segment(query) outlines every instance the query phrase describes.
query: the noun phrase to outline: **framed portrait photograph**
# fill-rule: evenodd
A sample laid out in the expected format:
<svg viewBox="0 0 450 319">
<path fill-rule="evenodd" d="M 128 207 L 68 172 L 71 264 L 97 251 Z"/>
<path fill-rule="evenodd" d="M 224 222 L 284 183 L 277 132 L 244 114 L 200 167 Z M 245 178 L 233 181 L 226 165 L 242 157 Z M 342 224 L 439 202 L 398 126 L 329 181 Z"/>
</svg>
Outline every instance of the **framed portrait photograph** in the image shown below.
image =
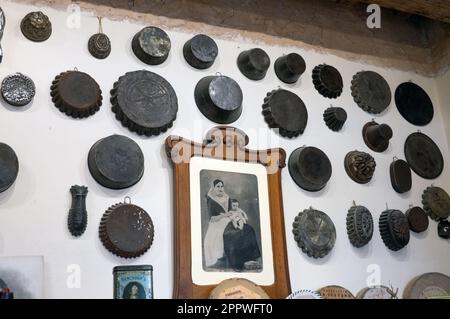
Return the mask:
<svg viewBox="0 0 450 319">
<path fill-rule="evenodd" d="M 247 150 L 248 138 L 243 131 L 230 127 L 216 127 L 208 132 L 205 143 L 199 144 L 181 137 L 171 136 L 166 140 L 167 154 L 174 164 L 175 198 L 175 278 L 174 298 L 207 298 L 214 287 L 224 280 L 234 278 L 241 278 L 249 280 L 262 287 L 271 298 L 284 298 L 290 294 L 289 274 L 287 262 L 281 190 L 281 170 L 285 165 L 285 153 L 281 148 L 262 151 Z"/>
<path fill-rule="evenodd" d="M 225 162 L 221 160 L 198 157 L 193 157 L 190 166 L 191 230 L 192 260 L 201 260 L 201 263 L 192 263 L 192 278 L 194 283 L 202 285 L 213 283 L 217 284 L 226 279 L 235 278 L 238 272 L 239 277 L 251 280 L 260 285 L 269 285 L 274 282 L 270 219 L 270 214 L 266 173 L 264 166 L 256 164 L 233 162 Z"/>
</svg>

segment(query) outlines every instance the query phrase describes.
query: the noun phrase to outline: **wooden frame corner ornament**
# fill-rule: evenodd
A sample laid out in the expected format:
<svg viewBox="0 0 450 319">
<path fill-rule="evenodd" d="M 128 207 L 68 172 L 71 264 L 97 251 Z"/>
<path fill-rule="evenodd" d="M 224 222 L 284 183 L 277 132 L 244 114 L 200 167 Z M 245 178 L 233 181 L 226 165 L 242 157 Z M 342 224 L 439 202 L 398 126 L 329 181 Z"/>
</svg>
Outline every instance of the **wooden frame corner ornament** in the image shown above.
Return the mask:
<svg viewBox="0 0 450 319">
<path fill-rule="evenodd" d="M 261 208 L 261 216 L 266 215 L 268 228 L 261 228 L 261 234 L 270 228 L 268 236 L 272 249 L 271 253 L 264 256 L 271 256 L 269 269 L 273 272 L 271 283 L 263 285 L 259 284 L 271 298 L 285 298 L 291 293 L 287 256 L 281 182 L 281 169 L 285 167 L 286 155 L 285 151 L 280 148 L 265 150 L 250 150 L 246 148 L 250 138 L 242 131 L 232 127 L 218 126 L 208 132 L 204 143 L 197 143 L 178 136 L 169 136 L 166 140 L 166 152 L 174 167 L 175 205 L 175 259 L 174 298 L 186 299 L 191 298 L 207 298 L 218 283 L 198 284 L 193 280 L 193 267 L 203 262 L 197 260 L 193 261 L 192 227 L 191 210 L 193 204 L 190 195 L 195 193 L 191 188 L 191 173 L 195 172 L 191 166 L 191 159 L 195 157 L 225 161 L 223 165 L 243 165 L 252 164 L 258 168 L 262 167 L 268 180 L 262 185 L 267 185 L 268 205 Z M 236 277 L 245 277 L 239 272 L 231 272 L 227 276 Z M 197 213 L 198 206 L 192 213 Z M 265 247 L 261 247 L 264 254 Z"/>
</svg>

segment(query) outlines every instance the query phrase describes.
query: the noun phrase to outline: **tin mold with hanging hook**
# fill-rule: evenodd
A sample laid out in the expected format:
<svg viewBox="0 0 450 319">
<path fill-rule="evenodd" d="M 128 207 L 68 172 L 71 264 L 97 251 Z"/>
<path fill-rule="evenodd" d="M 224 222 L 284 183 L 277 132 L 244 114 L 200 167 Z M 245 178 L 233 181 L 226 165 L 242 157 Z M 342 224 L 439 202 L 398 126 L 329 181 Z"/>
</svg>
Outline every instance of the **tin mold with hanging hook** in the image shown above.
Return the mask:
<svg viewBox="0 0 450 319">
<path fill-rule="evenodd" d="M 25 75 L 21 73 L 16 73 L 6 76 L 2 81 L 0 90 L 3 98 L 8 104 L 17 107 L 21 107 L 27 105 L 32 102 L 36 92 L 36 88 L 34 83 L 32 79 Z"/>
<path fill-rule="evenodd" d="M 207 76 L 201 79 L 197 84 L 195 88 L 194 94 L 196 105 L 203 115 L 213 122 L 221 124 L 229 124 L 235 121 L 240 117 L 242 110 L 243 93 L 239 85 L 236 81 L 229 77 L 217 72 L 215 76 Z"/>
<path fill-rule="evenodd" d="M 87 73 L 81 72 L 75 67 L 73 71 L 69 71 L 63 72 L 56 76 L 50 88 L 50 93 L 55 106 L 57 108 L 68 116 L 75 118 L 86 118 L 96 113 L 101 108 L 103 97 L 99 84 L 89 75 Z"/>
<path fill-rule="evenodd" d="M 98 17 L 99 28 L 99 32 L 91 36 L 88 42 L 88 50 L 92 56 L 98 59 L 106 59 L 110 55 L 111 51 L 111 42 L 108 36 L 103 32 L 102 17 Z"/>
<path fill-rule="evenodd" d="M 208 36 L 204 34 L 198 34 L 186 42 L 183 48 L 183 54 L 185 59 L 189 65 L 197 69 L 206 69 L 212 66 L 219 52 L 218 47 L 214 40 Z"/>
<path fill-rule="evenodd" d="M 148 251 L 153 243 L 154 235 L 154 226 L 151 218 L 145 210 L 137 205 L 131 204 L 131 198 L 125 197 L 124 201 L 111 206 L 106 210 L 101 219 L 99 229 L 99 236 L 101 241 L 106 249 L 115 255 L 124 258 L 136 258 L 142 255 Z"/>
<path fill-rule="evenodd" d="M 24 36 L 31 41 L 36 42 L 43 42 L 47 40 L 51 36 L 52 32 L 52 25 L 49 17 L 40 11 L 35 12 L 31 12 L 25 16 L 21 22 L 20 28 Z"/>
</svg>

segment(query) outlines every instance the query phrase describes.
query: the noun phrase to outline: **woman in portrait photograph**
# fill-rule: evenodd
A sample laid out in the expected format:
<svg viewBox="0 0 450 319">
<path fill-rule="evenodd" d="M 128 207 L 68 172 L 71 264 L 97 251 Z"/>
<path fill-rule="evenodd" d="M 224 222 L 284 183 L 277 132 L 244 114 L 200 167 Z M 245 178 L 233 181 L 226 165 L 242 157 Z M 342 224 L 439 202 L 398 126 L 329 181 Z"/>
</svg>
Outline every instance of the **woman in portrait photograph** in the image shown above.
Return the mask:
<svg viewBox="0 0 450 319">
<path fill-rule="evenodd" d="M 224 251 L 223 234 L 226 227 L 230 221 L 229 216 L 230 199 L 224 188 L 224 182 L 216 178 L 212 183 L 211 187 L 206 196 L 207 205 L 209 217 L 210 218 L 204 240 L 204 258 L 206 267 L 222 268 L 226 266 L 226 261 L 224 257 Z"/>
<path fill-rule="evenodd" d="M 225 270 L 231 268 L 238 271 L 242 271 L 244 267 L 244 263 L 250 261 L 256 261 L 261 255 L 256 239 L 255 233 L 252 227 L 246 223 L 241 222 L 236 224 L 235 218 L 236 214 L 233 210 L 237 211 L 239 204 L 237 200 L 232 201 L 225 191 L 225 184 L 221 179 L 215 179 L 212 184 L 206 196 L 208 212 L 210 218 L 204 240 L 204 254 L 205 266 L 211 268 L 217 268 L 221 270 Z M 232 225 L 238 225 L 236 228 Z"/>
<path fill-rule="evenodd" d="M 122 298 L 125 299 L 146 299 L 146 294 L 144 288 L 139 282 L 133 281 L 134 282 L 129 282 L 124 289 Z"/>
<path fill-rule="evenodd" d="M 231 222 L 225 228 L 223 237 L 224 239 L 224 250 L 229 266 L 236 271 L 249 270 L 261 270 L 260 250 L 257 243 L 254 228 L 247 223 L 248 219 L 248 215 L 239 206 L 239 201 L 235 199 L 231 200 L 230 218 Z"/>
</svg>

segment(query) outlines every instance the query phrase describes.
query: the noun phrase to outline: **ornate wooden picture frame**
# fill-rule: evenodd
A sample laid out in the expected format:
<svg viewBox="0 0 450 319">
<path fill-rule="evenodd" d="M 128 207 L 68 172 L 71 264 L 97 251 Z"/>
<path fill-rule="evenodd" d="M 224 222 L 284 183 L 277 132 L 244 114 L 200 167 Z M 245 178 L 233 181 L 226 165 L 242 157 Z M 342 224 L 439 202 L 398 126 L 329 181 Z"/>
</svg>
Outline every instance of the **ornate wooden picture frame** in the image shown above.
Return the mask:
<svg viewBox="0 0 450 319">
<path fill-rule="evenodd" d="M 197 234 L 192 234 L 192 229 L 199 230 L 195 226 L 199 209 L 199 205 L 191 211 L 197 196 L 192 201 L 192 194 L 197 195 L 198 190 L 192 190 L 193 182 L 192 173 L 205 172 L 195 167 L 193 159 L 203 158 L 207 161 L 219 163 L 221 170 L 226 171 L 226 167 L 249 166 L 259 168 L 264 174 L 262 181 L 258 181 L 259 189 L 261 193 L 266 191 L 267 205 L 256 205 L 259 209 L 258 213 L 267 217 L 267 228 L 263 227 L 265 221 L 261 221 L 260 233 L 252 230 L 251 226 L 235 223 L 234 227 L 249 230 L 260 235 L 260 245 L 263 258 L 266 247 L 271 247 L 270 253 L 266 254 L 271 260 L 265 259 L 264 265 L 270 265 L 266 268 L 273 272 L 270 282 L 259 284 L 271 298 L 286 298 L 291 292 L 287 257 L 281 183 L 281 170 L 285 165 L 286 155 L 284 150 L 280 148 L 265 150 L 250 150 L 245 147 L 249 141 L 248 136 L 242 131 L 232 127 L 220 126 L 212 129 L 208 132 L 204 143 L 196 143 L 178 136 L 169 136 L 166 140 L 166 152 L 174 167 L 175 207 L 175 259 L 174 298 L 184 299 L 193 298 L 207 298 L 218 282 L 204 283 L 199 284 L 193 280 L 193 269 L 202 264 L 202 260 L 193 260 L 195 249 L 192 243 Z M 246 274 L 239 271 L 227 272 L 228 276 L 244 278 Z M 250 274 L 256 278 L 263 274 L 255 272 Z M 253 175 L 230 173 L 244 177 Z M 230 203 L 239 201 L 230 198 Z M 261 196 L 261 202 L 266 200 Z M 249 235 L 255 238 L 259 236 Z M 232 223 L 228 221 L 229 227 Z"/>
</svg>

